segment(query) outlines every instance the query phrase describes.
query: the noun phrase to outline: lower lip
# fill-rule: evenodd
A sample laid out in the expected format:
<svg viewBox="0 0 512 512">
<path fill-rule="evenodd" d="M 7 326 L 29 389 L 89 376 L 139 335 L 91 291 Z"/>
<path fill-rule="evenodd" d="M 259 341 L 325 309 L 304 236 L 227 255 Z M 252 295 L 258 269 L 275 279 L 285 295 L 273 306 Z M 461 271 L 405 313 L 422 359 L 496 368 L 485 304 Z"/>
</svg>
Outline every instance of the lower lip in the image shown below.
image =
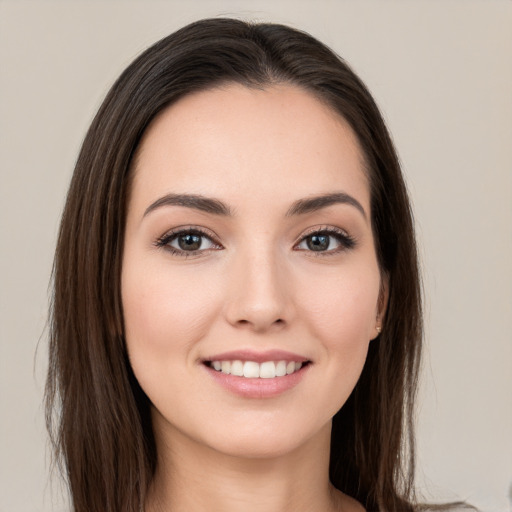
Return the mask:
<svg viewBox="0 0 512 512">
<path fill-rule="evenodd" d="M 298 385 L 309 369 L 310 364 L 308 364 L 291 374 L 285 376 L 272 378 L 248 378 L 226 374 L 220 371 L 215 370 L 209 366 L 203 365 L 214 380 L 229 391 L 239 396 L 247 398 L 257 398 L 259 399 L 275 397 L 289 390 Z"/>
</svg>

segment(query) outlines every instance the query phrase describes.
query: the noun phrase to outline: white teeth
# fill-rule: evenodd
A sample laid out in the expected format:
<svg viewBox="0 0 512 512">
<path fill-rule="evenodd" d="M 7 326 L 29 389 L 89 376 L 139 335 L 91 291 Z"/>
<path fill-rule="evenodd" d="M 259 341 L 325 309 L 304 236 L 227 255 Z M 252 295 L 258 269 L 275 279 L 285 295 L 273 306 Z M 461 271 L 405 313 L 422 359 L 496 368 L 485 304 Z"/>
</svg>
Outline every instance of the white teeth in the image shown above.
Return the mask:
<svg viewBox="0 0 512 512">
<path fill-rule="evenodd" d="M 214 369 L 223 373 L 248 378 L 270 378 L 281 377 L 292 374 L 303 366 L 303 362 L 285 361 L 267 361 L 260 364 L 256 362 L 236 360 L 233 361 L 225 360 L 223 361 L 212 361 L 210 365 Z"/>
<path fill-rule="evenodd" d="M 265 362 L 260 365 L 260 369 L 259 374 L 260 378 L 274 378 L 276 373 L 276 367 L 274 362 L 270 361 L 271 362 Z"/>
<path fill-rule="evenodd" d="M 279 377 L 287 375 L 286 374 L 286 366 L 287 366 L 285 361 L 279 361 L 275 366 L 275 376 Z"/>
<path fill-rule="evenodd" d="M 236 360 L 231 363 L 231 374 L 237 376 L 243 376 L 244 372 L 244 366 L 243 362 L 239 360 Z"/>
<path fill-rule="evenodd" d="M 243 372 L 243 376 L 247 378 L 258 378 L 259 376 L 259 364 L 255 362 L 248 361 L 244 363 Z"/>
</svg>

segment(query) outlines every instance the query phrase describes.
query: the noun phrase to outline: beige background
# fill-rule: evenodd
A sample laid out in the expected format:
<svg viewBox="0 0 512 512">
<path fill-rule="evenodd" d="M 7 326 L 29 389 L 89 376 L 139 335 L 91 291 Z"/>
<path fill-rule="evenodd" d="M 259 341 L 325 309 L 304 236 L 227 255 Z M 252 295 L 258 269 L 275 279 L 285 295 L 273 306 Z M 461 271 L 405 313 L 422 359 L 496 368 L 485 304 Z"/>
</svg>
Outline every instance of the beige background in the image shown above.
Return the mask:
<svg viewBox="0 0 512 512">
<path fill-rule="evenodd" d="M 413 1 L 299 1 L 212 1 L 5 1 L 0 1 L 0 146 L 1 298 L 0 411 L 0 512 L 21 512 L 66 510 L 57 493 L 52 502 L 47 473 L 46 440 L 41 404 L 47 340 L 42 336 L 37 357 L 35 351 L 44 326 L 47 306 L 47 289 L 59 216 L 78 149 L 89 122 L 110 84 L 135 55 L 154 41 L 190 21 L 219 14 L 288 23 L 313 33 L 347 59 L 368 84 L 384 113 L 397 144 L 414 202 L 423 261 L 427 302 L 427 357 L 418 419 L 419 481 L 426 497 L 438 499 L 466 498 L 486 511 L 511 511 L 509 490 L 512 480 L 512 2 L 508 0 Z"/>
</svg>

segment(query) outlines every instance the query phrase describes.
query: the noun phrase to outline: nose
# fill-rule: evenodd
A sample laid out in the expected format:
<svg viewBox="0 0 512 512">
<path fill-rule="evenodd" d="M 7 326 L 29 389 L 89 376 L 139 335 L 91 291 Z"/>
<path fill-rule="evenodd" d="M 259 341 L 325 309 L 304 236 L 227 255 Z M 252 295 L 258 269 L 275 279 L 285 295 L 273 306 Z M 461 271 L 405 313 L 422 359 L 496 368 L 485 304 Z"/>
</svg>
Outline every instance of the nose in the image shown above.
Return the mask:
<svg viewBox="0 0 512 512">
<path fill-rule="evenodd" d="M 291 282 L 288 278 L 284 262 L 270 251 L 256 251 L 249 254 L 245 253 L 238 256 L 232 263 L 229 274 L 228 296 L 225 303 L 226 318 L 230 324 L 238 328 L 245 328 L 260 333 L 270 330 L 281 329 L 289 323 L 292 315 Z"/>
</svg>

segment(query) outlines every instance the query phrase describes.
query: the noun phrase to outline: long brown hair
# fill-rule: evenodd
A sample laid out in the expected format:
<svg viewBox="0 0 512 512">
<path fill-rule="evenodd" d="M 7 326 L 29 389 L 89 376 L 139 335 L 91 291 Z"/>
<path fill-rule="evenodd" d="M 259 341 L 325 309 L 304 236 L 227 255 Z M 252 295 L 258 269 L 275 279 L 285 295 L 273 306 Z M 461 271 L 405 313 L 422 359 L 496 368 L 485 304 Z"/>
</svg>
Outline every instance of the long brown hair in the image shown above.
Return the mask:
<svg viewBox="0 0 512 512">
<path fill-rule="evenodd" d="M 313 37 L 285 26 L 273 24 L 253 24 L 231 19 L 210 19 L 193 23 L 156 43 L 137 58 L 122 74 L 105 98 L 85 138 L 72 179 L 62 219 L 54 265 L 54 291 L 50 321 L 50 359 L 46 393 L 47 422 L 54 448 L 68 480 L 75 512 L 141 512 L 156 465 L 156 451 L 149 411 L 149 400 L 139 386 L 130 368 L 124 343 L 120 280 L 125 218 L 133 157 L 144 131 L 157 114 L 183 96 L 227 82 L 260 88 L 277 83 L 288 83 L 306 89 L 348 121 L 357 136 L 363 150 L 371 191 L 371 218 L 379 264 L 389 284 L 389 298 L 382 333 L 371 343 L 363 373 L 348 401 L 333 419 L 330 466 L 330 479 L 335 487 L 357 499 L 370 511 L 415 511 L 413 482 L 414 470 L 413 406 L 416 390 L 422 339 L 421 293 L 411 210 L 395 149 L 378 109 L 366 87 L 342 59 Z"/>
</svg>

